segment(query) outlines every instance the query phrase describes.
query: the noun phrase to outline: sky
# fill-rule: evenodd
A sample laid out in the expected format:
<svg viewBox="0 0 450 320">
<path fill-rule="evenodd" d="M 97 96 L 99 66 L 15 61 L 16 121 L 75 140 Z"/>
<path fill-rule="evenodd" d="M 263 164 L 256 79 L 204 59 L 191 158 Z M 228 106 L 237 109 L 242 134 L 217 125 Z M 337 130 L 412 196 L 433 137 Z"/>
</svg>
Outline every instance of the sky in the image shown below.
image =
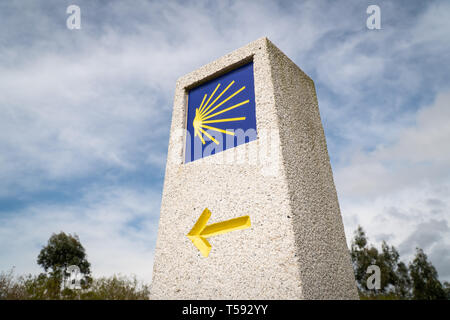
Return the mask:
<svg viewBox="0 0 450 320">
<path fill-rule="evenodd" d="M 0 272 L 15 268 L 17 274 L 42 272 L 36 262 L 38 253 L 52 234 L 62 231 L 78 235 L 87 253 L 94 276 L 133 275 L 146 282 L 151 282 L 153 261 L 176 79 L 258 38 L 266 36 L 314 80 L 346 234 L 349 246 L 358 224 L 365 229 L 370 243 L 379 246 L 383 239 L 396 247 L 405 263 L 411 260 L 417 247 L 422 247 L 438 271 L 440 280 L 450 281 L 450 74 L 450 1 L 198 1 L 124 1 L 26 0 L 0 2 Z M 74 3 L 81 9 L 81 29 L 68 30 L 66 8 Z M 367 29 L 367 7 L 373 4 L 380 6 L 381 30 Z"/>
</svg>

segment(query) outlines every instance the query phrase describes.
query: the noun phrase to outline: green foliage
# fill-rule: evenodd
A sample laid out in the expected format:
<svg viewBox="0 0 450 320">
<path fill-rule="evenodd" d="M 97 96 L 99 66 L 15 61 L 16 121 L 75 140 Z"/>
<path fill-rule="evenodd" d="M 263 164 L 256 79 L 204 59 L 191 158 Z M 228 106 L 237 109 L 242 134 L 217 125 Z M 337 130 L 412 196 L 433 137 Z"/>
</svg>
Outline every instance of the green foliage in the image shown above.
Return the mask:
<svg viewBox="0 0 450 320">
<path fill-rule="evenodd" d="M 433 265 L 428 261 L 426 256 L 422 249 L 417 249 L 416 255 L 413 262 L 409 263 L 409 269 L 406 264 L 400 260 L 400 256 L 395 247 L 388 245 L 384 240 L 381 245 L 381 252 L 373 246 L 368 244 L 368 240 L 362 227 L 358 225 L 351 247 L 351 256 L 357 285 L 361 299 L 375 300 L 410 299 L 450 299 L 450 284 L 445 282 L 443 286 L 439 281 L 437 272 Z M 367 288 L 367 279 L 372 274 L 366 273 L 367 269 L 371 265 L 377 265 L 380 269 L 380 290 L 371 290 Z"/>
<path fill-rule="evenodd" d="M 443 283 L 443 287 L 446 294 L 447 300 L 450 300 L 450 283 L 446 281 Z"/>
<path fill-rule="evenodd" d="M 145 300 L 149 298 L 149 286 L 141 283 L 135 278 L 137 277 L 128 278 L 124 276 L 117 276 L 115 275 L 109 278 L 100 278 L 94 281 L 88 293 L 85 298 L 100 300 Z"/>
<path fill-rule="evenodd" d="M 383 293 L 375 294 L 365 294 L 361 292 L 360 291 L 359 296 L 360 300 L 401 300 L 401 298 L 395 294 L 394 293 L 382 294 Z"/>
<path fill-rule="evenodd" d="M 71 265 L 75 265 L 79 267 L 81 272 L 85 275 L 90 275 L 90 264 L 87 260 L 85 250 L 81 244 L 77 235 L 74 236 L 61 232 L 58 234 L 53 234 L 48 241 L 47 245 L 40 251 L 37 261 L 38 265 L 42 266 L 46 272 L 50 271 L 50 274 L 55 278 L 61 278 L 66 269 Z"/>
<path fill-rule="evenodd" d="M 402 299 L 408 298 L 409 294 L 410 279 L 405 264 L 399 260 L 399 254 L 395 247 L 389 245 L 383 241 L 381 253 L 373 246 L 369 246 L 365 232 L 360 225 L 355 233 L 355 237 L 352 243 L 351 250 L 351 254 L 355 276 L 360 295 L 367 298 L 380 297 Z M 380 289 L 369 290 L 367 287 L 367 279 L 371 274 L 367 272 L 368 267 L 372 265 L 376 265 L 380 268 L 381 276 L 381 281 Z"/>
<path fill-rule="evenodd" d="M 41 274 L 37 276 L 32 275 L 15 277 L 13 269 L 12 271 L 0 273 L 0 300 L 97 300 L 145 300 L 149 298 L 149 286 L 138 281 L 136 277 L 114 276 L 107 278 L 91 279 L 90 283 L 84 286 L 79 290 L 73 290 L 66 288 L 61 291 L 58 279 L 46 274 Z"/>
<path fill-rule="evenodd" d="M 9 270 L 11 271 L 5 272 L 0 272 L 0 300 L 19 300 L 26 296 L 26 290 L 24 284 L 23 278 L 15 279 L 14 274 L 14 269 Z"/>
<path fill-rule="evenodd" d="M 413 295 L 414 299 L 427 300 L 446 299 L 447 295 L 442 284 L 438 281 L 438 274 L 436 270 L 432 264 L 427 259 L 427 257 L 421 248 L 416 248 L 416 255 L 414 259 L 410 264 L 410 273 L 413 280 Z"/>
<path fill-rule="evenodd" d="M 357 283 L 359 291 L 362 293 L 366 292 L 366 282 L 369 275 L 365 272 L 370 265 L 375 265 L 377 262 L 378 252 L 376 248 L 369 248 L 367 245 L 367 239 L 364 231 L 361 226 L 358 226 L 358 229 L 356 230 L 354 239 L 352 243 L 351 250 L 351 254 L 355 276 Z"/>
</svg>

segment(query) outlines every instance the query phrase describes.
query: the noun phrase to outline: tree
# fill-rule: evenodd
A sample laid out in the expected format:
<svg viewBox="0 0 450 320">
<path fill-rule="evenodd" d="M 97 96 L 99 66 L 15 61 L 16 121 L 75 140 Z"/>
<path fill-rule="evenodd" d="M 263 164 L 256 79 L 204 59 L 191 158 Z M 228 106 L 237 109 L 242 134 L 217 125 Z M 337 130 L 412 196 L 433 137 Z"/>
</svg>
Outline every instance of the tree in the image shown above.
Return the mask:
<svg viewBox="0 0 450 320">
<path fill-rule="evenodd" d="M 396 294 L 400 297 L 407 299 L 411 298 L 411 291 L 412 281 L 409 272 L 408 268 L 405 263 L 401 262 L 399 262 L 397 266 L 397 284 L 395 290 Z"/>
<path fill-rule="evenodd" d="M 82 274 L 89 280 L 90 270 L 90 264 L 87 259 L 84 247 L 81 244 L 78 236 L 76 235 L 65 234 L 63 231 L 58 234 L 53 234 L 48 241 L 47 245 L 43 247 L 38 256 L 37 263 L 44 268 L 45 272 L 48 272 L 50 277 L 55 280 L 60 284 L 66 270 L 69 266 L 74 265 L 78 266 Z"/>
<path fill-rule="evenodd" d="M 445 281 L 443 285 L 445 292 L 446 292 L 447 300 L 450 300 L 450 283 L 446 281 Z"/>
<path fill-rule="evenodd" d="M 377 257 L 377 262 L 380 267 L 382 288 L 384 288 L 384 292 L 388 292 L 394 294 L 398 298 L 405 299 L 410 297 L 411 285 L 411 279 L 408 272 L 408 269 L 404 263 L 400 259 L 400 255 L 394 246 L 389 246 L 384 240 L 382 243 L 382 253 Z"/>
<path fill-rule="evenodd" d="M 400 261 L 400 257 L 398 251 L 392 246 L 390 246 L 383 240 L 380 253 L 374 246 L 369 246 L 367 237 L 362 227 L 358 225 L 351 248 L 351 255 L 356 279 L 359 292 L 362 297 L 371 298 L 381 297 L 384 298 L 407 299 L 410 295 L 410 291 L 411 281 L 409 276 L 408 269 L 404 263 Z M 367 270 L 370 265 L 377 265 L 380 269 L 380 289 L 369 290 L 367 287 L 367 280 L 370 275 Z"/>
<path fill-rule="evenodd" d="M 432 263 L 427 260 L 427 256 L 421 248 L 416 248 L 416 254 L 414 260 L 410 263 L 409 267 L 411 276 L 413 283 L 412 285 L 413 289 L 413 299 L 422 300 L 447 299 L 446 293 L 442 285 L 438 279 L 438 274 L 435 268 Z"/>
<path fill-rule="evenodd" d="M 355 232 L 355 236 L 352 242 L 351 251 L 351 255 L 355 276 L 357 282 L 358 290 L 362 293 L 369 293 L 366 284 L 367 279 L 369 275 L 366 273 L 368 266 L 376 264 L 378 253 L 377 248 L 369 248 L 367 238 L 365 233 L 362 227 L 358 226 L 357 230 Z"/>
</svg>

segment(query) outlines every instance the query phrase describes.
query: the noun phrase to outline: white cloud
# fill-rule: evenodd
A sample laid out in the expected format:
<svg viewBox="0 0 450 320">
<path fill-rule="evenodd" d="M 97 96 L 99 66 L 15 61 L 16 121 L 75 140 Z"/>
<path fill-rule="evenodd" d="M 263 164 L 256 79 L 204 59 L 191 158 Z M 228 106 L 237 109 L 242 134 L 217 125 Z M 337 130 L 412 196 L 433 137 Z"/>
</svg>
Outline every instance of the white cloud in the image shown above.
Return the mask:
<svg viewBox="0 0 450 320">
<path fill-rule="evenodd" d="M 432 105 L 422 108 L 417 112 L 415 124 L 402 130 L 386 145 L 379 145 L 374 151 L 366 153 L 361 151 L 353 154 L 353 158 L 346 166 L 335 168 L 335 176 L 346 227 L 348 240 L 352 237 L 351 233 L 359 223 L 366 228 L 371 239 L 380 239 L 385 233 L 390 238 L 389 242 L 398 246 L 406 259 L 410 258 L 416 246 L 422 247 L 432 258 L 437 257 L 436 250 L 450 245 L 450 229 L 447 227 L 442 230 L 430 226 L 447 226 L 450 222 L 448 212 L 450 208 L 450 152 L 447 146 L 450 139 L 450 91 L 439 95 Z M 450 275 L 450 265 L 440 262 L 437 266 L 439 272 L 449 279 Z"/>
<path fill-rule="evenodd" d="M 351 96 L 353 100 L 360 99 L 364 92 L 359 91 L 362 86 L 367 86 L 374 85 L 382 75 L 385 67 L 385 58 L 381 56 L 362 52 L 356 48 L 365 42 L 369 41 L 367 34 L 361 34 L 351 38 L 344 42 L 337 44 L 333 50 L 328 50 L 319 55 L 317 63 L 318 80 L 324 83 L 337 94 Z"/>
<path fill-rule="evenodd" d="M 450 92 L 439 95 L 433 105 L 422 109 L 416 115 L 416 124 L 405 128 L 394 137 L 385 138 L 386 144 L 379 144 L 375 150 L 368 153 L 360 151 L 353 153 L 353 159 L 336 173 L 337 180 L 345 182 L 340 187 L 340 192 L 344 195 L 348 195 L 366 197 L 372 195 L 379 195 L 432 181 L 448 181 L 450 174 L 450 149 L 446 147 L 450 138 L 450 128 L 448 124 L 450 120 Z"/>
<path fill-rule="evenodd" d="M 448 31 L 450 28 L 450 5 L 448 1 L 438 1 L 428 8 L 424 14 L 419 17 L 417 22 L 414 27 L 412 32 L 414 36 L 411 40 L 414 44 L 427 46 L 431 46 L 430 50 L 433 52 L 438 52 L 442 53 L 447 52 L 450 46 L 449 41 L 441 41 L 448 38 Z"/>
</svg>

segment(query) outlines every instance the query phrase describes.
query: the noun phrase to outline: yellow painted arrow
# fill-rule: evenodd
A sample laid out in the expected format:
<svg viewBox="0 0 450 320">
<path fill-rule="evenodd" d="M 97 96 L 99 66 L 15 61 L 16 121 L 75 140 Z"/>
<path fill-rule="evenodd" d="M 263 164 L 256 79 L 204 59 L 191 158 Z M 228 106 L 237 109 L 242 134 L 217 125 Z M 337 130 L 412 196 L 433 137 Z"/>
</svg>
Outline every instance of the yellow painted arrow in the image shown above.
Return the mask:
<svg viewBox="0 0 450 320">
<path fill-rule="evenodd" d="M 250 220 L 250 216 L 244 216 L 213 224 L 207 225 L 208 220 L 211 216 L 211 212 L 206 208 L 205 209 L 187 236 L 193 243 L 202 254 L 204 257 L 208 257 L 211 249 L 211 245 L 206 239 L 206 238 L 236 230 L 245 229 L 251 226 Z"/>
</svg>

